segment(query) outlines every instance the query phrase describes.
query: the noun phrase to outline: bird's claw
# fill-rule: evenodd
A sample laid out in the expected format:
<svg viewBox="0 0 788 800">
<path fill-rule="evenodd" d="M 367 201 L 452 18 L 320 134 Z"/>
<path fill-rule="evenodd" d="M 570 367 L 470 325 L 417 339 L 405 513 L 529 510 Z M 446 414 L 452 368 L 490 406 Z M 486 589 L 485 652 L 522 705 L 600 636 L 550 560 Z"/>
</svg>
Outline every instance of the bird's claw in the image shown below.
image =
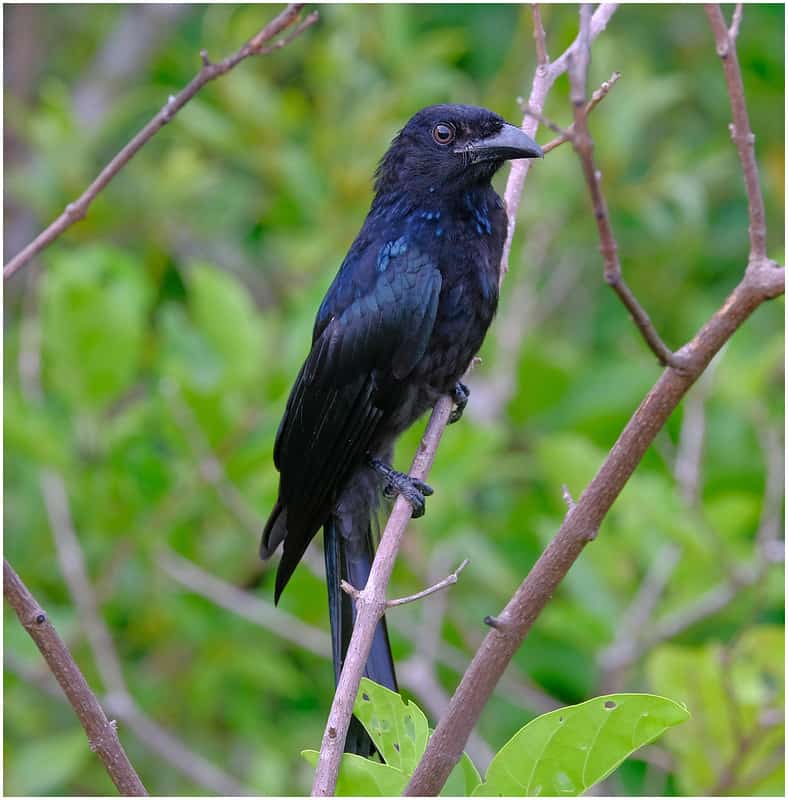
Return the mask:
<svg viewBox="0 0 788 800">
<path fill-rule="evenodd" d="M 426 483 L 394 469 L 378 459 L 370 459 L 370 464 L 386 481 L 383 490 L 384 496 L 391 498 L 399 494 L 406 499 L 413 509 L 412 518 L 419 518 L 425 514 L 425 497 L 433 494 L 434 490 Z"/>
<path fill-rule="evenodd" d="M 448 420 L 448 424 L 453 424 L 460 420 L 467 405 L 470 393 L 468 387 L 461 382 L 457 382 L 451 392 L 451 397 L 455 405 Z"/>
</svg>

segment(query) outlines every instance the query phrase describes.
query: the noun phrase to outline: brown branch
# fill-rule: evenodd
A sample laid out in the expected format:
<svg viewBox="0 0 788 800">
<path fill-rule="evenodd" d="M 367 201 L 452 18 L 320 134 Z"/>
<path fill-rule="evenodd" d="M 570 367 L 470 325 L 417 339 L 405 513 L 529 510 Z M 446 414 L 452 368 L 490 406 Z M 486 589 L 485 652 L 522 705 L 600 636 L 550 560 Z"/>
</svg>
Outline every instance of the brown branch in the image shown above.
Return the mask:
<svg viewBox="0 0 788 800">
<path fill-rule="evenodd" d="M 504 195 L 504 200 L 508 216 L 507 236 L 503 251 L 500 280 L 502 282 L 508 270 L 509 259 L 519 206 L 525 182 L 532 163 L 530 159 L 520 159 L 512 162 Z M 530 109 L 541 113 L 548 93 L 557 78 L 567 70 L 570 55 L 580 46 L 577 38 L 558 59 L 551 63 L 538 65 L 536 70 L 527 104 Z M 617 3 L 601 3 L 591 18 L 589 37 L 592 41 L 604 30 L 617 8 Z M 530 115 L 524 115 L 521 128 L 530 136 L 535 137 L 538 124 Z"/>
<path fill-rule="evenodd" d="M 85 191 L 77 200 L 67 205 L 63 213 L 19 253 L 6 264 L 3 270 L 4 278 L 8 279 L 38 253 L 47 247 L 73 224 L 85 217 L 90 205 L 107 185 L 147 142 L 183 108 L 205 84 L 225 74 L 243 60 L 251 56 L 268 54 L 287 45 L 291 40 L 317 21 L 319 13 L 313 12 L 297 25 L 286 38 L 280 39 L 267 46 L 263 46 L 296 22 L 304 4 L 298 3 L 289 5 L 236 53 L 215 64 L 211 63 L 204 51 L 201 55 L 204 66 L 186 87 L 179 93 L 170 97 L 164 106 L 109 162 Z"/>
<path fill-rule="evenodd" d="M 742 168 L 748 202 L 750 222 L 749 228 L 750 248 L 750 261 L 766 259 L 766 218 L 755 153 L 755 137 L 751 129 L 747 109 L 741 72 L 737 54 L 735 40 L 738 33 L 742 14 L 741 5 L 737 6 L 731 29 L 727 28 L 719 5 L 707 3 L 704 7 L 714 34 L 717 53 L 722 60 L 734 122 L 730 126 L 731 136 L 737 149 Z"/>
<path fill-rule="evenodd" d="M 574 111 L 574 119 L 572 139 L 573 145 L 581 161 L 584 176 L 589 189 L 600 240 L 600 249 L 604 264 L 604 278 L 617 294 L 627 309 L 645 341 L 663 366 L 669 365 L 675 368 L 681 368 L 681 361 L 662 341 L 648 315 L 639 303 L 623 278 L 617 244 L 613 231 L 605 198 L 601 186 L 601 176 L 595 165 L 593 153 L 594 144 L 588 130 L 585 91 L 587 78 L 588 52 L 580 47 L 569 71 Z"/>
<path fill-rule="evenodd" d="M 387 601 L 386 606 L 389 608 L 406 604 L 422 599 L 457 583 L 460 574 L 469 563 L 469 559 L 466 558 L 453 572 L 441 580 L 419 592 L 408 596 Z"/>
<path fill-rule="evenodd" d="M 621 72 L 615 71 L 608 80 L 603 82 L 600 86 L 593 94 L 586 106 L 584 112 L 586 116 L 604 99 L 615 84 L 621 77 Z M 572 140 L 574 132 L 574 124 L 572 124 L 556 138 L 541 147 L 545 155 L 565 142 Z M 530 109 L 524 109 L 524 113 L 529 113 Z"/>
<path fill-rule="evenodd" d="M 627 424 L 594 478 L 565 519 L 556 535 L 501 613 L 494 618 L 496 623 L 473 658 L 405 791 L 408 796 L 437 795 L 460 756 L 469 735 L 495 686 L 536 619 L 588 542 L 594 539 L 603 519 L 653 441 L 683 397 L 724 344 L 762 303 L 784 292 L 784 271 L 764 258 L 748 263 L 742 279 L 721 307 L 688 344 L 678 352 L 682 369 L 667 367 Z M 573 106 L 581 112 L 576 118 L 576 136 L 584 137 L 583 120 L 584 92 L 579 92 L 579 79 L 574 77 Z M 581 33 L 577 40 L 591 41 L 593 28 L 585 10 L 581 15 Z M 576 77 L 586 59 L 575 50 L 571 55 Z"/>
<path fill-rule="evenodd" d="M 115 723 L 109 720 L 64 643 L 41 607 L 8 562 L 4 559 L 4 596 L 14 610 L 22 625 L 32 638 L 69 701 L 87 735 L 90 749 L 98 755 L 119 792 L 127 796 L 147 796 L 148 793 L 130 762 L 119 739 Z"/>
<path fill-rule="evenodd" d="M 501 624 L 486 636 L 456 691 L 446 715 L 440 722 L 406 791 L 408 795 L 436 795 L 460 756 L 465 742 L 493 688 L 540 613 L 588 542 L 594 538 L 602 521 L 655 437 L 677 405 L 716 353 L 762 302 L 774 296 L 781 284 L 782 270 L 769 268 L 780 275 L 762 274 L 753 280 L 754 273 L 748 269 L 742 280 L 715 315 L 681 351 L 687 365 L 685 370 L 666 369 L 628 423 L 603 464 L 529 574 L 497 618 Z"/>
<path fill-rule="evenodd" d="M 541 17 L 541 11 L 538 3 L 532 4 L 533 32 L 537 55 L 537 68 L 546 69 L 549 65 L 549 57 L 547 52 L 545 32 Z"/>
<path fill-rule="evenodd" d="M 385 610 L 386 604 L 385 594 L 405 529 L 412 515 L 412 506 L 400 495 L 396 501 L 381 538 L 366 586 L 356 597 L 356 618 L 351 639 L 325 728 L 312 789 L 312 796 L 333 796 L 353 706 L 371 647 L 375 629 Z M 453 407 L 453 401 L 445 395 L 436 403 L 409 472 L 411 477 L 425 481 Z"/>
<path fill-rule="evenodd" d="M 61 474 L 52 470 L 41 469 L 39 479 L 63 575 L 79 612 L 79 618 L 86 633 L 100 676 L 108 693 L 104 699 L 107 709 L 128 725 L 143 744 L 171 764 L 194 783 L 220 795 L 245 795 L 251 792 L 231 776 L 194 752 L 150 718 L 138 707 L 128 691 L 117 654 L 108 629 L 100 614 L 95 593 L 89 581 L 84 556 L 74 526 L 64 479 Z M 33 405 L 41 402 L 40 369 L 40 334 L 36 309 L 37 270 L 29 271 L 21 336 L 19 363 L 20 381 L 25 398 Z"/>
<path fill-rule="evenodd" d="M 168 761 L 185 776 L 197 784 L 221 795 L 248 795 L 250 790 L 221 769 L 192 751 L 176 737 L 147 716 L 138 706 L 129 692 L 122 673 L 122 668 L 109 631 L 99 611 L 87 573 L 83 552 L 74 528 L 64 481 L 61 475 L 49 470 L 41 470 L 41 486 L 61 568 L 92 650 L 97 668 L 108 693 L 105 700 L 108 709 L 127 724 L 145 744 Z"/>
</svg>

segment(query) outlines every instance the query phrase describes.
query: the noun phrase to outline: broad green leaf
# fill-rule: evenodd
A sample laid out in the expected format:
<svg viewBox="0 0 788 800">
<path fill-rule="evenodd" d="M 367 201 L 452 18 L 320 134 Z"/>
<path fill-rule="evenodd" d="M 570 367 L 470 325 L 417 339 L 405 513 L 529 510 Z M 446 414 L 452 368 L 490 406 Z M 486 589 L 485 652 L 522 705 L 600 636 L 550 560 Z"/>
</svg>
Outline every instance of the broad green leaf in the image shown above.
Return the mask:
<svg viewBox="0 0 788 800">
<path fill-rule="evenodd" d="M 476 767 L 466 752 L 463 752 L 462 756 L 459 762 L 453 769 L 448 778 L 446 783 L 440 793 L 440 796 L 456 797 L 460 796 L 464 797 L 471 796 L 476 788 L 481 784 L 482 779 Z"/>
<path fill-rule="evenodd" d="M 387 764 L 401 770 L 408 775 L 412 774 L 426 747 L 429 732 L 427 719 L 419 707 L 411 701 L 405 703 L 399 694 L 375 683 L 367 678 L 362 678 L 354 709 L 354 713 L 364 726 Z"/>
<path fill-rule="evenodd" d="M 335 792 L 336 796 L 401 796 L 410 777 L 398 769 L 354 754 L 343 754 Z M 301 754 L 310 765 L 316 768 L 320 752 L 313 750 L 304 750 Z"/>
<path fill-rule="evenodd" d="M 645 694 L 615 694 L 595 698 L 586 702 L 547 713 L 531 721 L 513 736 L 496 755 L 489 767 L 484 781 L 474 792 L 474 796 L 500 796 L 579 795 L 611 773 L 623 760 L 640 747 L 652 741 L 667 729 L 690 718 L 686 708 L 667 698 Z"/>
<path fill-rule="evenodd" d="M 124 251 L 109 246 L 90 246 L 71 251 L 56 251 L 44 276 L 42 291 L 42 318 L 45 365 L 44 380 L 75 406 L 102 407 L 130 386 L 140 365 L 152 293 L 146 281 L 142 264 Z"/>
<path fill-rule="evenodd" d="M 195 325 L 207 340 L 219 357 L 222 365 L 224 383 L 232 386 L 241 385 L 257 376 L 265 353 L 262 319 L 256 310 L 250 294 L 246 288 L 232 276 L 206 264 L 195 264 L 189 272 L 189 305 Z"/>
</svg>

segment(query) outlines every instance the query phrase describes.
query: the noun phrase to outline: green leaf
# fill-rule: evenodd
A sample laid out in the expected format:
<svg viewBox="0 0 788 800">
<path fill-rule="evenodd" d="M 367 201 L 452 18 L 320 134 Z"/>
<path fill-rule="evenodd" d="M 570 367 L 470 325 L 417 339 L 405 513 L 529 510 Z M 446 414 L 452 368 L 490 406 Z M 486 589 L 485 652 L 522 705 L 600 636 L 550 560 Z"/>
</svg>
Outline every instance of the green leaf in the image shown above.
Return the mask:
<svg viewBox="0 0 788 800">
<path fill-rule="evenodd" d="M 533 720 L 516 733 L 495 756 L 488 769 L 485 780 L 474 792 L 474 796 L 500 796 L 579 795 L 611 773 L 623 760 L 640 747 L 654 740 L 667 729 L 690 718 L 686 708 L 667 698 L 644 694 L 615 694 L 595 698 L 584 703 L 555 710 Z"/>
<path fill-rule="evenodd" d="M 396 768 L 352 754 L 344 753 L 342 759 L 335 792 L 335 796 L 401 796 L 410 777 Z M 300 753 L 310 765 L 316 768 L 320 752 L 313 750 L 305 750 Z"/>
<path fill-rule="evenodd" d="M 409 700 L 406 704 L 398 694 L 366 678 L 362 678 L 354 709 L 354 713 L 370 735 L 386 763 L 401 770 L 408 775 L 412 774 L 426 747 L 429 731 L 427 719 L 419 707 Z"/>
<path fill-rule="evenodd" d="M 446 783 L 440 793 L 440 796 L 460 796 L 464 797 L 471 796 L 482 781 L 481 776 L 467 753 L 463 752 L 462 756 L 459 762 L 453 769 L 448 778 Z"/>
<path fill-rule="evenodd" d="M 6 775 L 6 791 L 15 795 L 24 795 L 61 794 L 88 759 L 96 757 L 91 754 L 89 744 L 83 731 L 76 727 L 67 732 L 45 737 L 29 742 L 18 750 L 15 759 Z"/>
<path fill-rule="evenodd" d="M 696 646 L 662 645 L 653 652 L 647 663 L 647 671 L 651 685 L 659 691 L 667 692 L 693 707 L 694 718 L 685 726 L 669 733 L 664 742 L 676 758 L 676 778 L 681 794 L 706 796 L 711 793 L 725 767 L 736 764 L 726 793 L 749 796 L 757 794 L 782 794 L 784 772 L 782 759 L 775 762 L 773 752 L 783 749 L 784 725 L 781 718 L 772 726 L 762 729 L 762 723 L 773 711 L 784 708 L 784 629 L 780 626 L 757 626 L 747 631 L 727 650 L 719 643 Z M 754 735 L 755 743 L 745 754 L 741 753 L 740 741 Z"/>
<path fill-rule="evenodd" d="M 140 364 L 152 295 L 141 264 L 122 250 L 107 246 L 91 246 L 72 251 L 59 251 L 51 257 L 51 265 L 44 275 L 42 294 L 42 320 L 44 349 L 45 381 L 76 406 L 102 407 L 129 387 L 135 377 Z"/>
<path fill-rule="evenodd" d="M 189 273 L 189 306 L 195 324 L 218 356 L 223 369 L 223 381 L 230 386 L 243 385 L 257 377 L 265 350 L 262 318 L 258 314 L 248 290 L 234 277 L 208 264 L 200 263 L 193 266 Z"/>
</svg>

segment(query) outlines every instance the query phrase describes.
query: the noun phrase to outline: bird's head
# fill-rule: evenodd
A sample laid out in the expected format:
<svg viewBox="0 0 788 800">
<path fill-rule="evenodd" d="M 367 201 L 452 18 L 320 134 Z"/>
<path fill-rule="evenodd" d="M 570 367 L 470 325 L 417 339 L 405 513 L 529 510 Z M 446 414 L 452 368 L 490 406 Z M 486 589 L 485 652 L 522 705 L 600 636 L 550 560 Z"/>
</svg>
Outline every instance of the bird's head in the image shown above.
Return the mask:
<svg viewBox="0 0 788 800">
<path fill-rule="evenodd" d="M 488 182 L 506 160 L 543 157 L 542 149 L 518 127 L 510 124 L 497 114 L 484 108 L 465 105 L 433 105 L 425 108 L 416 113 L 394 139 L 377 170 L 375 188 L 377 192 L 403 190 L 418 193 L 425 190 L 461 190 Z"/>
</svg>

